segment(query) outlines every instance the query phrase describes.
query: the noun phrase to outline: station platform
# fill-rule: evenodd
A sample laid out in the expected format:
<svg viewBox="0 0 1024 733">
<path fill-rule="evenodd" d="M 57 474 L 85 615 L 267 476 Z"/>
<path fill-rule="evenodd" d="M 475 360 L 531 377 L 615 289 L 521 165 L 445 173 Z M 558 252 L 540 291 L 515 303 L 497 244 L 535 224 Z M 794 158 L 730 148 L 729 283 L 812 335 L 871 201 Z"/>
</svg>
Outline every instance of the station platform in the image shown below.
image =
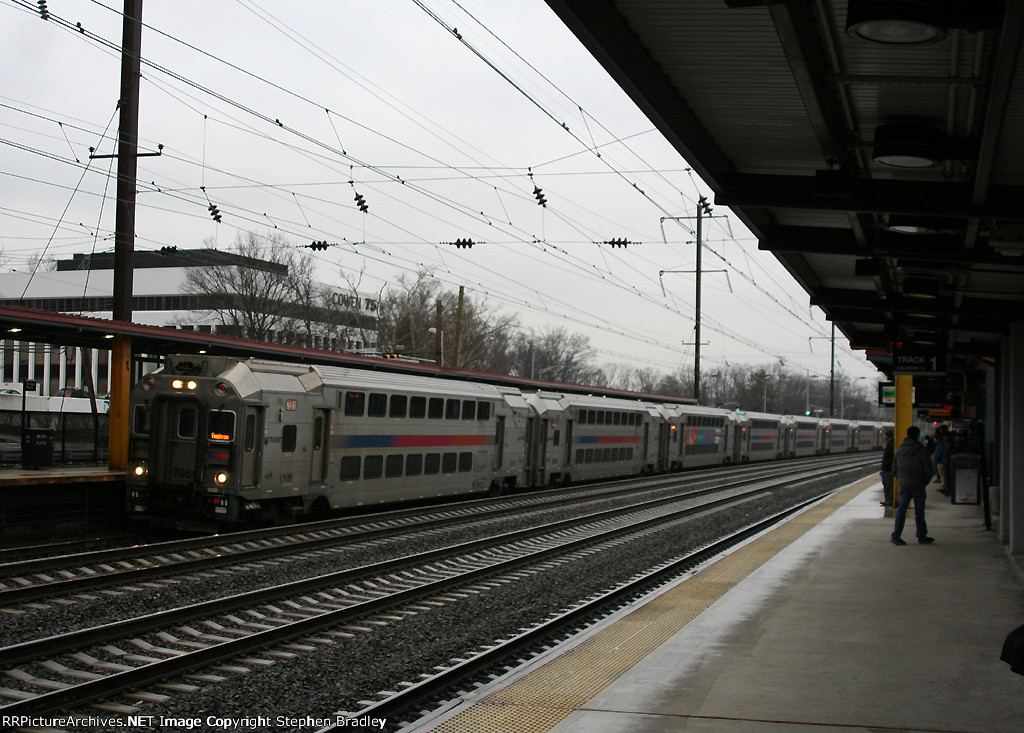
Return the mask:
<svg viewBox="0 0 1024 733">
<path fill-rule="evenodd" d="M 912 509 L 902 546 L 891 545 L 892 510 L 880 507 L 881 485 L 876 474 L 852 485 L 691 573 L 688 577 L 616 614 L 595 628 L 407 728 L 402 733 L 542 733 L 806 733 L 882 731 L 1000 733 L 1024 730 L 1024 679 L 998 658 L 1008 631 L 1024 623 L 1024 575 L 993 532 L 985 530 L 979 506 L 954 504 L 930 487 L 926 514 L 933 545 L 916 544 Z"/>
</svg>

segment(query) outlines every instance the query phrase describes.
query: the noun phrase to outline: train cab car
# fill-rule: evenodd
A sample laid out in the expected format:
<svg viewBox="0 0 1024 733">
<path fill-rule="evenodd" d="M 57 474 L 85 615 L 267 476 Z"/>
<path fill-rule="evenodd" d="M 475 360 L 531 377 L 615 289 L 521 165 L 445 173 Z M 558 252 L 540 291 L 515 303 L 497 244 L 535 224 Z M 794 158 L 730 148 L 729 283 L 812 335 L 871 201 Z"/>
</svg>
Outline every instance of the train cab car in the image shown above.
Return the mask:
<svg viewBox="0 0 1024 733">
<path fill-rule="evenodd" d="M 185 529 L 206 529 L 251 523 L 283 522 L 338 508 L 480 492 L 515 484 L 523 469 L 523 438 L 529 407 L 522 401 L 509 400 L 494 386 L 333 367 L 286 364 L 257 360 L 175 356 L 133 388 L 128 486 L 130 510 Z"/>
<path fill-rule="evenodd" d="M 736 413 L 741 427 L 741 451 L 742 460 L 751 462 L 777 459 L 782 457 L 785 443 L 785 431 L 784 420 L 782 416 L 755 412 Z"/>
<path fill-rule="evenodd" d="M 826 436 L 824 452 L 830 454 L 846 453 L 854 450 L 852 423 L 848 420 L 836 419 L 830 419 L 826 421 Z"/>
<path fill-rule="evenodd" d="M 798 417 L 786 418 L 786 429 L 787 433 L 785 455 L 791 457 L 803 457 L 820 455 L 825 438 L 826 427 L 825 422 L 818 418 L 808 416 Z"/>
</svg>

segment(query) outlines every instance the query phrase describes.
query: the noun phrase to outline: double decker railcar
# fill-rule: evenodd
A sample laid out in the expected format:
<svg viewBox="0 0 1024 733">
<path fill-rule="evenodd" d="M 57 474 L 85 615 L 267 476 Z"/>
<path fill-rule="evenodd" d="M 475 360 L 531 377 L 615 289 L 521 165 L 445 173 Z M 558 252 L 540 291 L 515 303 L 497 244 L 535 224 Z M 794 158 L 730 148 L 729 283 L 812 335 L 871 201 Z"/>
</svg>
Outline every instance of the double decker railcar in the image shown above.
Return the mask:
<svg viewBox="0 0 1024 733">
<path fill-rule="evenodd" d="M 857 431 L 849 421 L 800 418 L 629 398 L 522 389 L 460 379 L 222 357 L 175 355 L 132 389 L 128 484 L 128 511 L 148 515 L 153 523 L 200 530 L 292 521 L 344 508 L 544 486 L 713 465 L 865 449 L 886 424 L 861 425 Z"/>
</svg>

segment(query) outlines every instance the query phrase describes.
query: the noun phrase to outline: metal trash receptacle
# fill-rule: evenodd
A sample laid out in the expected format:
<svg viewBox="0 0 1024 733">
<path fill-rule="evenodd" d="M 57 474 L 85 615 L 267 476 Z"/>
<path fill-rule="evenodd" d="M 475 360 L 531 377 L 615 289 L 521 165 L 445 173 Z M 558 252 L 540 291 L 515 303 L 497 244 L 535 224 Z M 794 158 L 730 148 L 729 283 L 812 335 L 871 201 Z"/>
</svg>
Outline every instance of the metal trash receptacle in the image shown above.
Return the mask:
<svg viewBox="0 0 1024 733">
<path fill-rule="evenodd" d="M 24 428 L 22 435 L 22 467 L 26 469 L 35 469 L 53 466 L 54 430 L 47 428 Z"/>
<path fill-rule="evenodd" d="M 950 466 L 951 478 L 951 498 L 953 504 L 979 504 L 981 493 L 981 460 L 979 454 L 969 453 L 956 453 L 951 456 Z"/>
</svg>

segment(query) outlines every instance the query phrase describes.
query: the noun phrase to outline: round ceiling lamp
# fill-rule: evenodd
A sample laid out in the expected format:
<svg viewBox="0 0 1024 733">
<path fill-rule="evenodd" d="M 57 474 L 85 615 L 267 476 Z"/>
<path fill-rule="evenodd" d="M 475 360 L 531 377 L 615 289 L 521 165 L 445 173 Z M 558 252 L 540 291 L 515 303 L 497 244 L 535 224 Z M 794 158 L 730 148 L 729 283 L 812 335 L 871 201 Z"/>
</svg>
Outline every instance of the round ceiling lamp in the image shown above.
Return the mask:
<svg viewBox="0 0 1024 733">
<path fill-rule="evenodd" d="M 888 167 L 909 169 L 934 167 L 945 159 L 944 149 L 945 137 L 942 131 L 935 127 L 927 124 L 907 122 L 897 122 L 879 126 L 875 132 L 872 158 L 875 162 Z"/>
<path fill-rule="evenodd" d="M 898 45 L 915 45 L 933 43 L 943 40 L 948 35 L 949 21 L 949 1 L 937 0 L 849 0 L 846 31 L 853 37 L 878 43 Z"/>
</svg>

